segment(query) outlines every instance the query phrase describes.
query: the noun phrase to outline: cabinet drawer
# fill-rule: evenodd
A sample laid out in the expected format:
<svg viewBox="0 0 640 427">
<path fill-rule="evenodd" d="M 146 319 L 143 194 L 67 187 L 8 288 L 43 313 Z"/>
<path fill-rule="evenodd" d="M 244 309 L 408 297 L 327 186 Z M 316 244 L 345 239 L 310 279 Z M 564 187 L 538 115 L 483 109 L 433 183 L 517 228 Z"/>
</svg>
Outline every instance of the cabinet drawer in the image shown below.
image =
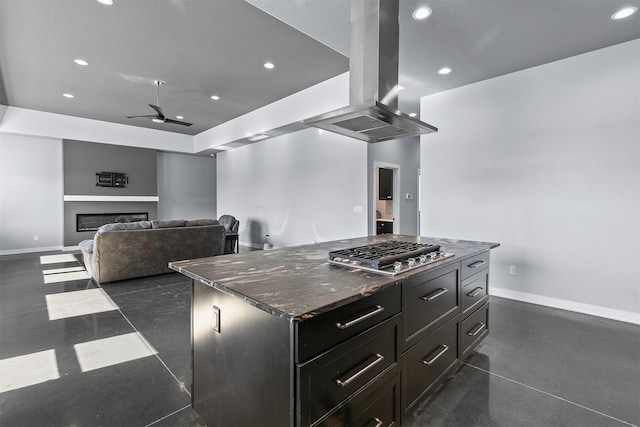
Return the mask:
<svg viewBox="0 0 640 427">
<path fill-rule="evenodd" d="M 327 352 L 297 367 L 299 420 L 302 425 L 311 425 L 362 388 L 371 382 L 384 372 L 397 366 L 398 358 L 396 349 L 399 332 L 399 324 L 400 316 L 397 315 L 377 326 L 339 345 Z"/>
<path fill-rule="evenodd" d="M 296 362 L 302 362 L 315 355 L 337 344 L 346 340 L 388 318 L 400 312 L 401 297 L 399 285 L 394 285 L 382 291 L 342 307 L 300 322 L 296 324 L 297 339 L 296 354 Z"/>
<path fill-rule="evenodd" d="M 489 276 L 489 269 L 485 269 L 480 272 L 463 280 L 462 285 L 461 300 L 461 307 L 464 315 L 471 312 L 486 300 Z"/>
<path fill-rule="evenodd" d="M 487 251 L 472 257 L 467 258 L 461 261 L 461 270 L 462 280 L 463 280 L 472 275 L 479 272 L 479 271 L 489 267 L 489 251 Z"/>
<path fill-rule="evenodd" d="M 461 340 L 460 344 L 461 354 L 460 358 L 462 359 L 469 355 L 475 348 L 489 333 L 489 303 L 486 303 L 466 319 L 461 322 L 460 332 Z"/>
<path fill-rule="evenodd" d="M 458 263 L 411 278 L 403 283 L 404 348 L 407 348 L 412 340 L 416 342 L 420 333 L 428 334 L 431 326 L 435 327 L 438 322 L 456 314 L 459 310 L 458 286 L 459 274 Z"/>
<path fill-rule="evenodd" d="M 403 355 L 402 364 L 402 401 L 406 411 L 436 380 L 457 361 L 458 325 L 456 317 L 422 340 Z"/>
<path fill-rule="evenodd" d="M 347 402 L 320 422 L 317 426 L 328 427 L 357 427 L 361 426 L 374 427 L 385 427 L 398 426 L 400 422 L 400 377 L 399 370 L 391 373 L 367 388 L 364 392 L 359 394 Z"/>
</svg>

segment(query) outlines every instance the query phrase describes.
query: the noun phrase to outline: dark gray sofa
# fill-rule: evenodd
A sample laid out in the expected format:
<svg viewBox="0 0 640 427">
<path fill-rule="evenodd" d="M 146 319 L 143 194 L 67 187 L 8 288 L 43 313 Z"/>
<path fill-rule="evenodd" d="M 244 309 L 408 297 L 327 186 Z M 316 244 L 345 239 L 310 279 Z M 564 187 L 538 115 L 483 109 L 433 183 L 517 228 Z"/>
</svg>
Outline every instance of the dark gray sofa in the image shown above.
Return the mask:
<svg viewBox="0 0 640 427">
<path fill-rule="evenodd" d="M 107 224 L 99 228 L 94 238 L 80 243 L 86 270 L 98 284 L 106 282 L 173 272 L 168 267 L 168 262 L 220 255 L 224 254 L 225 236 L 225 228 L 214 219 L 200 220 L 143 221 L 128 223 Z"/>
</svg>

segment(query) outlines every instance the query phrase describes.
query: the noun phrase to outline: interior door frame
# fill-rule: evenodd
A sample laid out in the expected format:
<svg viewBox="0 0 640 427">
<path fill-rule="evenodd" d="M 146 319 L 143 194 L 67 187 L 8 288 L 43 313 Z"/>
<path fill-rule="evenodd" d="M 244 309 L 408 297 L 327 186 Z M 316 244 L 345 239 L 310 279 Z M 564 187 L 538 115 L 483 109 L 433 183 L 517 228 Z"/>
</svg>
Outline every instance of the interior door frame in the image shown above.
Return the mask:
<svg viewBox="0 0 640 427">
<path fill-rule="evenodd" d="M 382 168 L 393 169 L 393 220 L 393 234 L 399 234 L 400 226 L 400 185 L 401 169 L 400 165 L 396 164 L 378 161 L 373 161 L 372 200 L 372 205 L 371 214 L 373 218 L 372 225 L 371 235 L 376 235 L 376 203 L 378 199 L 378 169 Z"/>
</svg>

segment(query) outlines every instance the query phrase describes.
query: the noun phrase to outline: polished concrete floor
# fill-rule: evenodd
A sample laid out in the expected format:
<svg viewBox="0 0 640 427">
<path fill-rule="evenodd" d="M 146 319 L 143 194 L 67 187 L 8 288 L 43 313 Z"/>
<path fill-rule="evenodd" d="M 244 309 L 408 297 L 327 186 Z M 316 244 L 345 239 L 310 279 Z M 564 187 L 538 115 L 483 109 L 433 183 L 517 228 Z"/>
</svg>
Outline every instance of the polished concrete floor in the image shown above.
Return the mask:
<svg viewBox="0 0 640 427">
<path fill-rule="evenodd" d="M 0 256 L 0 426 L 202 426 L 202 422 L 190 406 L 190 284 L 184 276 L 173 274 L 111 283 L 100 288 L 88 279 L 77 257 L 72 254 L 51 253 Z M 640 328 L 633 325 L 492 297 L 489 336 L 472 356 L 458 366 L 432 394 L 422 402 L 406 422 L 410 426 L 627 426 L 640 425 Z"/>
</svg>

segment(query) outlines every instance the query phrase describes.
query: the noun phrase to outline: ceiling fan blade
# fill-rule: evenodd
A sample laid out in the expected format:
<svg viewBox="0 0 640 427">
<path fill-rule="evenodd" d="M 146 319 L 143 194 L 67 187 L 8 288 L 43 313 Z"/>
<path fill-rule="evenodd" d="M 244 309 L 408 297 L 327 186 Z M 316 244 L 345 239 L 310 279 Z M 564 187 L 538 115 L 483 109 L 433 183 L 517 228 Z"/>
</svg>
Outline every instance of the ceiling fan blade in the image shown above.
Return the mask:
<svg viewBox="0 0 640 427">
<path fill-rule="evenodd" d="M 179 124 L 180 125 L 186 126 L 190 126 L 193 124 L 187 122 L 174 120 L 165 118 L 165 123 Z"/>
<path fill-rule="evenodd" d="M 160 118 L 164 118 L 165 116 L 160 106 L 153 105 L 151 104 L 147 104 L 156 111 L 160 117 Z"/>
<path fill-rule="evenodd" d="M 159 116 L 157 115 L 139 115 L 135 116 L 128 116 L 125 118 L 159 118 Z"/>
</svg>

